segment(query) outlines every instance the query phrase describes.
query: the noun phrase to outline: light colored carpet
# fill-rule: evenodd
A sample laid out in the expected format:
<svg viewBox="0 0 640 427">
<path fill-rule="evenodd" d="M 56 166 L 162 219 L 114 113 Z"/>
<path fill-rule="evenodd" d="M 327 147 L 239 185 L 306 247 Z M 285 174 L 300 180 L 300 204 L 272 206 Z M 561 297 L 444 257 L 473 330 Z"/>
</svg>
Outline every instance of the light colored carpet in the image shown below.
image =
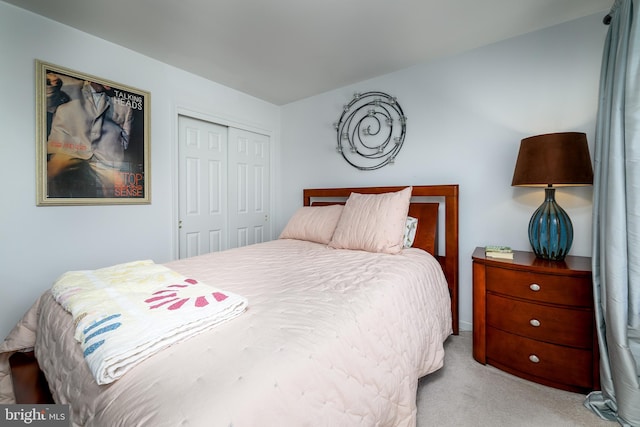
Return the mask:
<svg viewBox="0 0 640 427">
<path fill-rule="evenodd" d="M 504 426 L 515 427 L 567 427 L 571 426 L 608 427 L 616 427 L 618 423 L 603 420 L 583 406 L 584 395 L 559 390 L 524 380 L 506 373 L 488 365 L 482 365 L 474 360 L 472 354 L 472 334 L 468 331 L 461 331 L 460 335 L 449 337 L 445 345 L 445 362 L 443 368 L 421 379 L 418 388 L 417 400 L 418 412 L 417 427 L 461 426 L 496 427 Z"/>
</svg>

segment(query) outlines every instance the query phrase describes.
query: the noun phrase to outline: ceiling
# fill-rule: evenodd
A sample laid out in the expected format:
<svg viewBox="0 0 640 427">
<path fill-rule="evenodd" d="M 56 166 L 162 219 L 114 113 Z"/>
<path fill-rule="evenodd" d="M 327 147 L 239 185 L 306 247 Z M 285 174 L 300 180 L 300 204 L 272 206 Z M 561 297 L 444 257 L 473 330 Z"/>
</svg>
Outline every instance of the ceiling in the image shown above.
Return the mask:
<svg viewBox="0 0 640 427">
<path fill-rule="evenodd" d="M 150 57 L 275 104 L 281 105 L 437 58 L 454 54 L 599 12 L 606 14 L 614 0 L 294 0 L 3 0 L 9 3 L 123 46 Z"/>
</svg>

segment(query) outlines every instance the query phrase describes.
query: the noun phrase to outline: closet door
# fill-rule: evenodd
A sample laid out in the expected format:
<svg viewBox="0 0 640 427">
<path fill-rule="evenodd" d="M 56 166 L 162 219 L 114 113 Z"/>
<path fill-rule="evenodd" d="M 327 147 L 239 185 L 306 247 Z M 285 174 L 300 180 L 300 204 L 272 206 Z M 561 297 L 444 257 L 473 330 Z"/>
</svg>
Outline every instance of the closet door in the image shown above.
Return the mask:
<svg viewBox="0 0 640 427">
<path fill-rule="evenodd" d="M 227 127 L 179 115 L 179 171 L 179 258 L 185 258 L 228 248 L 227 178 L 227 149 L 228 131 Z"/>
<path fill-rule="evenodd" d="M 270 184 L 269 175 L 270 140 L 268 136 L 234 128 L 229 128 L 228 162 L 229 168 L 228 194 L 229 212 L 229 241 L 230 247 L 238 247 L 270 240 Z"/>
</svg>

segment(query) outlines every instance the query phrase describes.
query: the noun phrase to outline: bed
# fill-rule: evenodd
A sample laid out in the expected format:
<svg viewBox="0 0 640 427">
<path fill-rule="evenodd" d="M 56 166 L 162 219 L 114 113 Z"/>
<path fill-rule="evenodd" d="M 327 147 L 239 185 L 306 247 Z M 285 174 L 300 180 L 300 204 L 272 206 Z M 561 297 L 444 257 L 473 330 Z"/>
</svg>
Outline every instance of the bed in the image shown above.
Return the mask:
<svg viewBox="0 0 640 427">
<path fill-rule="evenodd" d="M 162 350 L 136 364 L 122 376 L 107 384 L 99 385 L 89 370 L 74 336 L 73 318 L 54 298 L 51 291 L 42 295 L 1 346 L 0 403 L 43 403 L 49 401 L 70 404 L 74 426 L 192 425 L 215 426 L 329 425 L 334 426 L 415 426 L 417 379 L 442 367 L 444 355 L 443 343 L 450 334 L 458 332 L 457 300 L 458 278 L 458 185 L 410 187 L 409 217 L 418 218 L 414 244 L 393 254 L 341 247 L 336 238 L 340 231 L 351 231 L 354 226 L 343 227 L 347 211 L 353 212 L 350 195 L 388 195 L 406 192 L 406 187 L 377 187 L 303 190 L 303 206 L 318 208 L 304 211 L 316 214 L 321 207 L 344 206 L 329 244 L 288 236 L 286 232 L 309 234 L 307 229 L 293 227 L 294 217 L 277 240 L 166 263 L 168 269 L 247 298 L 248 308 L 237 317 Z M 444 230 L 444 251 L 439 250 L 438 229 Z M 439 212 L 444 211 L 444 221 L 438 221 Z"/>
</svg>

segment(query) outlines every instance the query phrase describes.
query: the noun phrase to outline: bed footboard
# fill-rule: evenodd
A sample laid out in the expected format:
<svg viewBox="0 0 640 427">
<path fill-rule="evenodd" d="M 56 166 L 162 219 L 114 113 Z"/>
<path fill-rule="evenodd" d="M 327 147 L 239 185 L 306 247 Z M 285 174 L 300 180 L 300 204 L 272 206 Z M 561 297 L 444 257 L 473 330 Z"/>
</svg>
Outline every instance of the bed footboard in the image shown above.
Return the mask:
<svg viewBox="0 0 640 427">
<path fill-rule="evenodd" d="M 16 403 L 21 404 L 48 404 L 55 403 L 53 399 L 43 372 L 40 369 L 39 365 L 33 352 L 16 352 L 9 358 L 14 392 Z"/>
</svg>

